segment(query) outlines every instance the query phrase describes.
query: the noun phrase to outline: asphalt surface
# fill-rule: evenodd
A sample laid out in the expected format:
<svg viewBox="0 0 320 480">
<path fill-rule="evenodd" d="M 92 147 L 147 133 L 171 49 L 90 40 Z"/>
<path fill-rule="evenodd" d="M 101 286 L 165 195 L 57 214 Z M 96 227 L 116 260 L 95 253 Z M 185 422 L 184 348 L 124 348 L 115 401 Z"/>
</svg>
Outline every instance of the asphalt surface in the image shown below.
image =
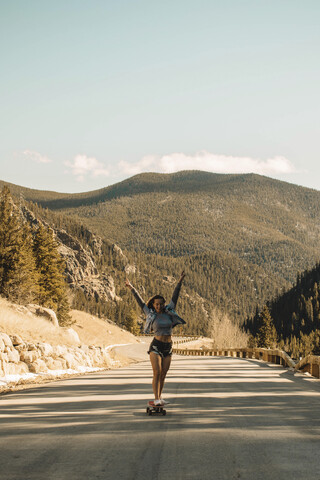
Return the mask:
<svg viewBox="0 0 320 480">
<path fill-rule="evenodd" d="M 155 480 L 200 479 L 231 480 L 235 479 L 252 480 L 291 479 L 320 480 L 319 452 L 320 448 L 320 381 L 291 373 L 279 366 L 270 366 L 260 361 L 217 357 L 174 357 L 168 377 L 164 396 L 171 401 L 166 416 L 150 417 L 146 414 L 146 404 L 151 397 L 151 369 L 148 361 L 127 367 L 56 382 L 0 397 L 0 480 L 89 480 L 94 479 Z M 134 347 L 142 359 L 147 357 L 144 345 Z"/>
</svg>

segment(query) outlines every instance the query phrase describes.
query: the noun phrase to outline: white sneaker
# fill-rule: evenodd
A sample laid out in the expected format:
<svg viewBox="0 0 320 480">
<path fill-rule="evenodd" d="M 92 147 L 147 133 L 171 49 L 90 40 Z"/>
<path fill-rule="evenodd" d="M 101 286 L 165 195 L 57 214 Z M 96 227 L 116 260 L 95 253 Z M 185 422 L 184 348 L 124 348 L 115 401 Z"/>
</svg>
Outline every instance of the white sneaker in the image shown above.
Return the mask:
<svg viewBox="0 0 320 480">
<path fill-rule="evenodd" d="M 157 406 L 162 406 L 163 405 L 161 400 L 157 399 L 155 400 L 154 401 L 154 405 Z"/>
<path fill-rule="evenodd" d="M 159 400 L 162 402 L 162 405 L 166 405 L 170 404 L 170 402 L 166 400 L 162 399 Z"/>
</svg>

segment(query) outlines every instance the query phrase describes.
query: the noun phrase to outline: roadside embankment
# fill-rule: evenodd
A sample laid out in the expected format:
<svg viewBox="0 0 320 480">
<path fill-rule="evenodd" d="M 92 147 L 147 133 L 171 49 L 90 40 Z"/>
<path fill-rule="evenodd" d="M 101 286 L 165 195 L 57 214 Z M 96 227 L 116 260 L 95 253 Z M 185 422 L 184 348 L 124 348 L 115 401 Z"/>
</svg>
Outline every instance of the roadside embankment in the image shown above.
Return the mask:
<svg viewBox="0 0 320 480">
<path fill-rule="evenodd" d="M 57 327 L 45 318 L 33 314 L 25 308 L 10 303 L 0 298 L 0 393 L 23 388 L 29 385 L 40 383 L 58 378 L 121 366 L 133 361 L 116 352 L 115 347 L 121 345 L 136 344 L 140 342 L 136 337 L 112 323 L 80 311 L 72 311 L 71 315 L 74 322 L 71 328 L 65 328 Z"/>
</svg>

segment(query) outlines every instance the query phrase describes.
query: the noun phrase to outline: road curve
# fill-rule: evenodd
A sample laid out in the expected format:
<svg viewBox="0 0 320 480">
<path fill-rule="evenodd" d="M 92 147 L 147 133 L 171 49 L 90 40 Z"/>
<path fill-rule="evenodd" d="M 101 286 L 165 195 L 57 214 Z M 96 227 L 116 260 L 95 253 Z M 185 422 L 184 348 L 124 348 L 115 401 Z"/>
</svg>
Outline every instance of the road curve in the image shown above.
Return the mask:
<svg viewBox="0 0 320 480">
<path fill-rule="evenodd" d="M 92 480 L 96 479 L 151 480 L 205 479 L 226 480 L 240 479 L 247 480 L 295 479 L 320 480 L 319 458 L 320 444 L 320 381 L 294 374 L 278 366 L 271 366 L 255 360 L 217 357 L 175 357 L 167 380 L 165 397 L 171 401 L 165 417 L 148 417 L 145 412 L 146 403 L 151 397 L 151 371 L 148 361 L 123 368 L 56 382 L 0 397 L 0 480 Z"/>
</svg>

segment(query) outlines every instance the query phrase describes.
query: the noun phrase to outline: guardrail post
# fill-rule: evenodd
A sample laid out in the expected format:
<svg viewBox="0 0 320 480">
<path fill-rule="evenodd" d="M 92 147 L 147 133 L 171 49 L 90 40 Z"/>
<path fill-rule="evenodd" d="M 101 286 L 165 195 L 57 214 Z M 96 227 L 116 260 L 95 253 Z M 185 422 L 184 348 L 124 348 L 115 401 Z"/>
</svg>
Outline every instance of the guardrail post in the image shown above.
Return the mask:
<svg viewBox="0 0 320 480">
<path fill-rule="evenodd" d="M 316 364 L 312 363 L 311 366 L 311 375 L 316 377 L 319 378 L 320 378 L 320 368 L 319 364 Z"/>
</svg>

